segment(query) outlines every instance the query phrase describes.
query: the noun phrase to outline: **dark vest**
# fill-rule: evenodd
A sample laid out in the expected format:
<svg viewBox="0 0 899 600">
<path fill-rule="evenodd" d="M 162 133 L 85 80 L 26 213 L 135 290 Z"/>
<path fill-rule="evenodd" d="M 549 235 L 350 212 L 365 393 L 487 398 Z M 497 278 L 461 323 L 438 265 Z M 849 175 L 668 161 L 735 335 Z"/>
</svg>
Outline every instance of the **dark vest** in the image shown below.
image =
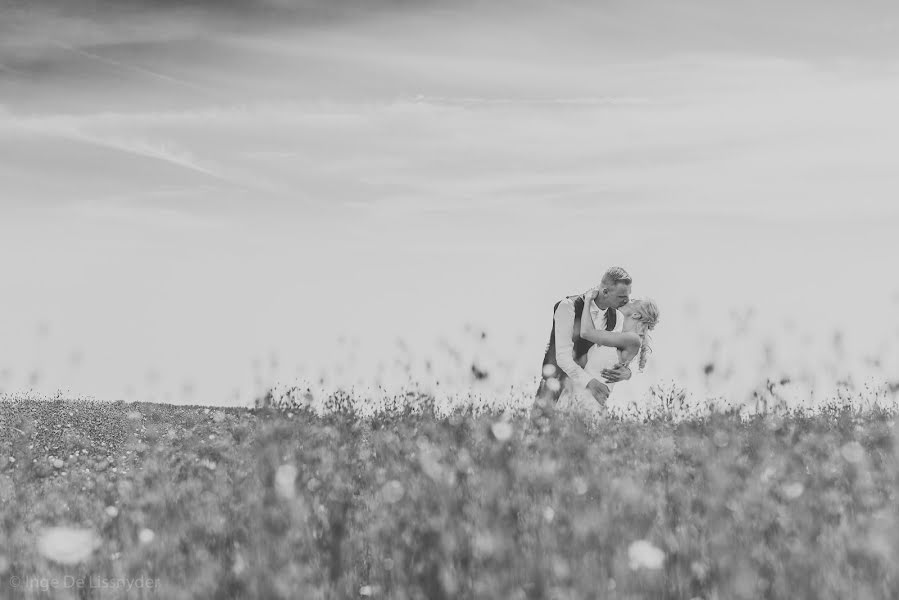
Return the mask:
<svg viewBox="0 0 899 600">
<path fill-rule="evenodd" d="M 588 352 L 593 343 L 580 337 L 580 321 L 585 302 L 584 295 L 578 296 L 568 296 L 569 299 L 574 298 L 574 320 L 572 332 L 572 339 L 574 343 L 574 360 L 583 366 Z M 552 365 L 556 368 L 554 376 L 564 386 L 568 376 L 558 366 L 556 355 L 555 332 L 555 313 L 561 303 L 559 300 L 553 307 L 553 325 L 543 361 L 542 368 L 548 365 Z M 617 317 L 617 311 L 613 308 L 608 308 L 606 312 L 606 331 L 613 331 L 616 325 Z M 556 401 L 561 392 L 552 393 L 544 386 L 547 376 L 543 374 L 538 394 L 548 393 Z"/>
</svg>

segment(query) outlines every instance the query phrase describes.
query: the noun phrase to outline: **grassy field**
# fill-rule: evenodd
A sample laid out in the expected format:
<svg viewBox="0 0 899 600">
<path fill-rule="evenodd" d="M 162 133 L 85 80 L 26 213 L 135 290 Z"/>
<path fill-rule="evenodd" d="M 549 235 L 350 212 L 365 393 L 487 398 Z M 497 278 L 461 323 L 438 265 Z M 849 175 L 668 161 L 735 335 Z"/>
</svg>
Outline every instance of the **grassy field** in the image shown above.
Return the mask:
<svg viewBox="0 0 899 600">
<path fill-rule="evenodd" d="M 839 408 L 826 415 L 740 419 L 731 413 L 692 422 L 607 420 L 593 431 L 575 419 L 543 410 L 506 420 L 496 416 L 457 415 L 438 420 L 427 410 L 362 420 L 339 414 L 323 418 L 302 410 L 236 409 L 56 401 L 0 402 L 0 597 L 7 598 L 553 598 L 897 598 L 899 546 L 899 448 L 890 414 L 862 416 Z"/>
</svg>

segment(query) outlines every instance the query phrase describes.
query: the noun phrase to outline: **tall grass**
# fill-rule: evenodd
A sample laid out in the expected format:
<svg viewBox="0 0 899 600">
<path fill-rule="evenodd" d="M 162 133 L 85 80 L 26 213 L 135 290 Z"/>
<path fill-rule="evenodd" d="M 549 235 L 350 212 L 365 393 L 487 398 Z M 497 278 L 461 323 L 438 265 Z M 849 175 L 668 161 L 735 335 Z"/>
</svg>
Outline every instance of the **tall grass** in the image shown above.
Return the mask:
<svg viewBox="0 0 899 600">
<path fill-rule="evenodd" d="M 899 449 L 892 412 L 834 404 L 828 412 L 741 414 L 739 409 L 682 419 L 684 396 L 658 398 L 657 408 L 637 419 L 614 417 L 589 425 L 546 404 L 500 414 L 471 404 L 444 411 L 431 396 L 407 396 L 376 411 L 356 415 L 351 395 L 274 405 L 271 397 L 253 409 L 216 409 L 167 405 L 23 400 L 0 403 L 0 587 L 5 597 L 264 598 L 895 598 L 899 593 L 895 561 L 899 552 Z M 56 589 L 47 593 L 21 584 L 68 576 L 158 580 L 158 590 Z M 56 526 L 89 533 L 96 543 L 74 561 L 62 561 L 41 544 Z"/>
</svg>

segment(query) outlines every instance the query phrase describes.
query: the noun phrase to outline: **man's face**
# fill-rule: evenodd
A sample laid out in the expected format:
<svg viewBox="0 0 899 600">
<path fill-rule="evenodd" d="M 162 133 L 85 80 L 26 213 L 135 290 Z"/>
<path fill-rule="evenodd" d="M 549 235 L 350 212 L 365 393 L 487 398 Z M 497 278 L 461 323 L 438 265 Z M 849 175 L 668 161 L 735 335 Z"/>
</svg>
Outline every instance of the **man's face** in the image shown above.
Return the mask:
<svg viewBox="0 0 899 600">
<path fill-rule="evenodd" d="M 610 287 L 605 291 L 604 295 L 606 303 L 612 307 L 618 309 L 628 303 L 631 290 L 631 286 L 624 283 L 619 283 Z"/>
</svg>

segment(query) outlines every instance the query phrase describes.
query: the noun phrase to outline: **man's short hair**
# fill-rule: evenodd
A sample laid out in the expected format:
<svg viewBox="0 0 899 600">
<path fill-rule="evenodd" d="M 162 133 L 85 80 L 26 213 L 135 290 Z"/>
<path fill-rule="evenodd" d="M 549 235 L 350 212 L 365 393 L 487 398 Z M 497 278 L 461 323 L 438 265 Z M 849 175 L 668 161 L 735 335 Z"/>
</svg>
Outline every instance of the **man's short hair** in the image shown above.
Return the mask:
<svg viewBox="0 0 899 600">
<path fill-rule="evenodd" d="M 610 287 L 622 282 L 627 285 L 632 285 L 632 279 L 626 270 L 620 267 L 611 267 L 606 271 L 600 283 L 604 286 Z"/>
</svg>

